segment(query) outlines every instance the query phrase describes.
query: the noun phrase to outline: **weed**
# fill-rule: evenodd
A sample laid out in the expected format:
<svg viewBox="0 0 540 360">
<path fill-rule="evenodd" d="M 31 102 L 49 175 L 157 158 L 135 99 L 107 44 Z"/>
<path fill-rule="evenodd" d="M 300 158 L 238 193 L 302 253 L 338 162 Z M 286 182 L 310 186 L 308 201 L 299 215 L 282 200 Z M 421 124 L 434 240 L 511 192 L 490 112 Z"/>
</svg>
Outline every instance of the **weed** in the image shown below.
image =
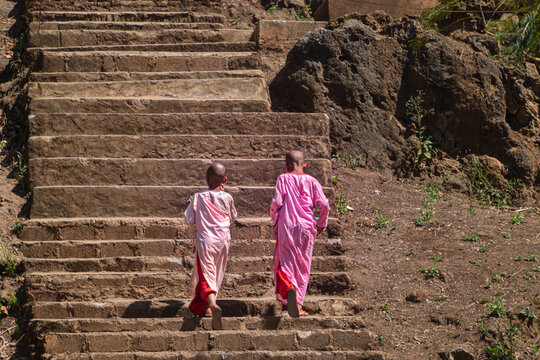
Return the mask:
<svg viewBox="0 0 540 360">
<path fill-rule="evenodd" d="M 504 298 L 499 300 L 493 298 L 491 302 L 487 303 L 487 305 L 490 311 L 490 316 L 501 318 L 505 313 L 506 311 L 504 304 L 505 305 L 506 301 Z"/>
<path fill-rule="evenodd" d="M 342 189 L 338 193 L 335 198 L 336 209 L 339 215 L 344 215 L 349 211 L 348 208 L 351 199 L 345 196 Z"/>
<path fill-rule="evenodd" d="M 465 238 L 466 241 L 477 242 L 481 241 L 480 240 L 480 237 L 475 233 L 468 233 Z"/>
<path fill-rule="evenodd" d="M 473 215 L 476 215 L 477 213 L 472 204 L 470 204 L 469 209 L 469 213 Z"/>
<path fill-rule="evenodd" d="M 532 267 L 531 269 L 536 272 L 540 272 L 540 266 L 534 266 L 536 267 Z"/>
<path fill-rule="evenodd" d="M 434 263 L 428 268 L 422 267 L 420 270 L 420 272 L 424 274 L 427 278 L 436 278 L 441 277 L 441 272 L 438 268 L 436 263 Z"/>
<path fill-rule="evenodd" d="M 514 215 L 512 215 L 510 221 L 512 225 L 518 225 L 522 224 L 525 218 L 521 213 L 517 213 Z"/>
<path fill-rule="evenodd" d="M 486 284 L 484 286 L 485 289 L 487 289 L 491 288 L 491 283 L 490 281 L 486 281 Z"/>
<path fill-rule="evenodd" d="M 481 253 L 484 253 L 489 251 L 489 247 L 485 246 L 481 246 L 478 251 Z"/>
<path fill-rule="evenodd" d="M 296 19 L 300 21 L 308 21 L 308 19 L 306 15 L 305 15 L 303 10 L 301 9 L 297 9 L 296 12 Z"/>
<path fill-rule="evenodd" d="M 501 282 L 502 280 L 501 276 L 497 274 L 494 277 L 493 275 L 492 282 Z"/>
<path fill-rule="evenodd" d="M 420 144 L 416 150 L 415 159 L 415 164 L 425 163 L 427 161 L 433 158 L 438 152 L 432 139 L 430 136 L 426 135 L 426 127 L 421 123 L 426 115 L 434 115 L 434 108 L 427 110 L 423 107 L 424 98 L 423 100 L 424 92 L 422 91 L 418 91 L 416 96 L 409 98 L 406 103 L 406 115 L 416 124 L 416 134 Z"/>
<path fill-rule="evenodd" d="M 14 172 L 13 174 L 15 179 L 19 182 L 23 180 L 26 175 L 28 171 L 28 165 L 26 164 L 26 160 L 22 153 L 18 151 L 16 153 L 17 160 L 14 166 Z"/>
<path fill-rule="evenodd" d="M 523 286 L 525 287 L 520 287 L 516 290 L 519 292 L 528 292 L 529 288 L 529 286 Z"/>
<path fill-rule="evenodd" d="M 499 329 L 498 327 L 497 331 L 496 342 L 486 347 L 485 352 L 488 360 L 511 360 L 515 359 L 515 351 L 514 349 L 516 345 L 518 336 L 518 327 L 512 325 L 510 321 L 510 327 L 504 332 Z"/>
<path fill-rule="evenodd" d="M 276 4 L 277 5 L 273 5 L 267 8 L 266 11 L 268 12 L 272 12 L 278 9 L 278 5 Z"/>
<path fill-rule="evenodd" d="M 535 254 L 536 253 L 530 253 L 524 260 L 524 261 L 531 262 L 538 262 L 538 260 Z"/>
<path fill-rule="evenodd" d="M 440 262 L 445 259 L 443 258 L 445 257 L 438 257 L 434 255 L 432 255 L 431 258 L 433 260 L 436 262 Z"/>
<path fill-rule="evenodd" d="M 503 238 L 508 239 L 512 238 L 511 237 L 511 236 L 510 232 L 507 231 L 502 234 Z"/>
<path fill-rule="evenodd" d="M 344 156 L 340 154 L 342 153 L 337 152 L 337 153 L 332 156 L 337 159 L 339 163 L 345 164 L 344 165 L 348 168 L 353 169 L 361 166 L 362 164 L 362 156 L 360 155 L 354 156 L 350 155 Z"/>
<path fill-rule="evenodd" d="M 1 255 L 0 270 L 8 277 L 15 277 L 17 273 L 18 263 L 17 259 L 13 255 L 10 249 L 3 244 L 0 248 Z"/>
<path fill-rule="evenodd" d="M 384 313 L 389 313 L 390 310 L 389 305 L 390 304 L 387 303 L 383 304 L 380 308 L 380 310 Z"/>
<path fill-rule="evenodd" d="M 533 308 L 532 311 L 528 306 L 527 308 L 519 312 L 520 317 L 531 320 L 538 319 Z"/>
<path fill-rule="evenodd" d="M 412 50 L 416 52 L 420 51 L 421 49 L 425 47 L 426 44 L 430 42 L 430 40 L 425 38 L 419 37 L 417 38 L 416 38 L 409 40 L 409 45 Z"/>
<path fill-rule="evenodd" d="M 519 255 L 517 257 L 516 255 L 515 261 L 522 261 L 523 259 L 523 257 Z"/>
<path fill-rule="evenodd" d="M 379 345 L 383 345 L 385 341 L 384 336 L 382 334 L 378 334 L 375 338 L 375 339 Z"/>
<path fill-rule="evenodd" d="M 497 189 L 486 176 L 487 172 L 483 163 L 475 155 L 471 159 L 465 172 L 469 180 L 469 183 L 473 194 L 479 202 L 488 205 L 498 207 L 505 207 L 513 197 L 515 190 L 521 186 L 521 182 L 518 180 L 509 181 L 508 186 L 503 190 Z"/>
<path fill-rule="evenodd" d="M 337 175 L 331 178 L 331 182 L 333 185 L 337 185 L 340 181 L 340 180 Z"/>
<path fill-rule="evenodd" d="M 380 229 L 385 228 L 388 226 L 388 221 L 387 217 L 382 214 L 382 210 L 378 201 L 377 204 L 377 208 L 373 210 L 374 215 L 375 213 L 377 223 L 376 227 Z"/>
</svg>

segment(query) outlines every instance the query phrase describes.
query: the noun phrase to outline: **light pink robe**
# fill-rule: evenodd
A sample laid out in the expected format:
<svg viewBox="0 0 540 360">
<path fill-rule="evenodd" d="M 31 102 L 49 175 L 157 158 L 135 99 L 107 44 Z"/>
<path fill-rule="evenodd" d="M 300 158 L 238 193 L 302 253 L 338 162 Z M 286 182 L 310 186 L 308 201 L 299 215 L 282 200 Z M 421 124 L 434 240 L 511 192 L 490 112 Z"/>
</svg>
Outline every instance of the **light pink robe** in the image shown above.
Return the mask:
<svg viewBox="0 0 540 360">
<path fill-rule="evenodd" d="M 196 241 L 196 247 L 203 275 L 210 288 L 217 294 L 224 277 L 230 243 L 230 225 L 237 215 L 232 196 L 224 191 L 215 192 L 217 191 L 204 190 L 194 195 L 185 212 L 185 218 L 188 223 L 195 224 L 197 228 Z M 199 280 L 196 266 L 194 266 L 192 276 L 188 288 L 189 293 L 195 294 L 195 288 Z"/>
<path fill-rule="evenodd" d="M 274 252 L 274 260 L 273 267 L 275 279 L 279 267 L 296 289 L 298 304 L 303 304 L 309 281 L 312 256 L 314 242 L 317 232 L 317 227 L 326 228 L 330 207 L 327 199 L 319 182 L 308 174 L 299 175 L 288 173 L 279 176 L 277 180 L 276 191 L 270 209 L 270 216 L 276 220 L 276 229 L 277 245 Z M 321 213 L 317 222 L 312 210 L 315 205 L 319 207 Z M 281 297 L 276 289 L 277 300 L 285 304 L 288 300 Z"/>
</svg>

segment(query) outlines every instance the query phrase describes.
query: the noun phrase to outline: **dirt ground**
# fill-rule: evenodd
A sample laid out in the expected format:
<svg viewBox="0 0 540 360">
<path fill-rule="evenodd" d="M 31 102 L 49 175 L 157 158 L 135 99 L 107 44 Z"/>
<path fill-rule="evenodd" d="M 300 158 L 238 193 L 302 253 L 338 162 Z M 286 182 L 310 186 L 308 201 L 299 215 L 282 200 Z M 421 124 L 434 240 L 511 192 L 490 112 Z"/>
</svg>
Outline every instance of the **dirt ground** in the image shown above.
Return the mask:
<svg viewBox="0 0 540 360">
<path fill-rule="evenodd" d="M 351 273 L 357 287 L 353 292 L 363 307 L 360 316 L 364 317 L 368 328 L 376 334 L 382 350 L 388 353 L 392 359 L 441 359 L 438 353 L 464 347 L 478 359 L 484 359 L 484 348 L 493 341 L 498 329 L 507 330 L 510 318 L 520 329 L 515 349 L 516 359 L 540 359 L 540 322 L 536 319 L 526 319 L 540 316 L 540 209 L 499 210 L 482 206 L 460 194 L 437 192 L 432 220 L 419 227 L 414 222 L 424 207 L 422 199 L 429 193 L 422 189 L 422 185 L 396 179 L 360 168 L 350 169 L 334 160 L 335 193 L 339 195 L 340 191 L 350 200 L 349 205 L 353 210 L 341 216 L 345 252 L 351 259 Z M 499 318 L 491 315 L 489 305 L 504 298 L 505 302 Z M 381 215 L 387 217 L 387 227 L 378 228 L 376 210 L 379 206 Z M 520 224 L 512 224 L 511 218 L 519 213 L 522 217 Z M 439 270 L 439 276 L 431 277 L 421 271 L 423 267 L 435 276 Z M 380 223 L 384 226 L 384 219 L 380 216 Z"/>
</svg>

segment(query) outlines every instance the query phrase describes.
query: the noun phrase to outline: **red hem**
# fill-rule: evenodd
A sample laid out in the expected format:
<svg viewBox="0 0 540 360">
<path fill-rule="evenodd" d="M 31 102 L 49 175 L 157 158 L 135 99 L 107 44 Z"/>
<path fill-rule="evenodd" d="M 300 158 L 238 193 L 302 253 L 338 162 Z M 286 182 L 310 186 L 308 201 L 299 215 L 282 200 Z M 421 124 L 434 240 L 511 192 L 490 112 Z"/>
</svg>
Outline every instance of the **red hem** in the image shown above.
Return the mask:
<svg viewBox="0 0 540 360">
<path fill-rule="evenodd" d="M 193 313 L 197 315 L 204 315 L 207 308 L 208 299 L 208 295 L 217 293 L 213 290 L 212 290 L 205 279 L 201 268 L 198 254 L 197 252 L 196 259 L 196 263 L 199 280 L 195 290 L 196 294 L 194 298 L 189 305 L 189 310 Z"/>
</svg>

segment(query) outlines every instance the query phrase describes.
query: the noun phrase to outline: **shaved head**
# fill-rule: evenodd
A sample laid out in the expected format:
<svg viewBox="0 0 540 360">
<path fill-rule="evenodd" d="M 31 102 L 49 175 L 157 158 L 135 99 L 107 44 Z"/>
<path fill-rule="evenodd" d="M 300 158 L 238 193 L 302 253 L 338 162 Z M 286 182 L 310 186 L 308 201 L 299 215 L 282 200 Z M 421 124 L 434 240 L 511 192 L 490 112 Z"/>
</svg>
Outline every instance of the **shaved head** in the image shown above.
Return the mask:
<svg viewBox="0 0 540 360">
<path fill-rule="evenodd" d="M 302 152 L 295 150 L 291 150 L 293 151 L 289 151 L 286 155 L 286 161 L 287 165 L 291 165 L 292 167 L 297 166 L 302 166 L 304 163 L 304 156 Z"/>
<path fill-rule="evenodd" d="M 224 165 L 218 162 L 214 162 L 207 170 L 206 175 L 208 183 L 208 184 L 211 188 L 215 188 L 220 186 L 224 181 L 226 177 L 225 175 L 226 171 L 226 169 Z"/>
</svg>

